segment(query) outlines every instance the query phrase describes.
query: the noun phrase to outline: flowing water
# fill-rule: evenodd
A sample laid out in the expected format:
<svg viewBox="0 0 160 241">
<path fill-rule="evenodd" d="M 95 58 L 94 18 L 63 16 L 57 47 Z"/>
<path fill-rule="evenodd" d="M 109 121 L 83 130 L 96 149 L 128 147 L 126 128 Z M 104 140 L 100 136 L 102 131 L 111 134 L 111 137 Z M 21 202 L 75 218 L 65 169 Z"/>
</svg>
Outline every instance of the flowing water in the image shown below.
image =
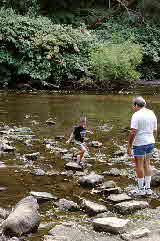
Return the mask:
<svg viewBox="0 0 160 241">
<path fill-rule="evenodd" d="M 110 169 L 111 164 L 108 160 L 112 158 L 114 152 L 120 149 L 118 147 L 126 144 L 132 111 L 132 99 L 135 94 L 141 95 L 142 94 L 148 103 L 148 107 L 154 109 L 159 121 L 160 117 L 160 100 L 158 95 L 154 91 L 149 95 L 142 90 L 138 90 L 133 94 L 119 94 L 115 95 L 101 94 L 66 94 L 54 93 L 50 94 L 42 93 L 0 93 L 0 122 L 11 127 L 27 127 L 31 128 L 36 139 L 32 147 L 28 147 L 22 143 L 12 143 L 16 148 L 16 155 L 6 155 L 0 157 L 0 187 L 6 187 L 5 191 L 1 192 L 0 206 L 5 208 L 14 206 L 19 200 L 27 195 L 31 191 L 49 192 L 60 198 L 64 198 L 78 202 L 78 197 L 87 198 L 94 200 L 101 200 L 101 197 L 91 195 L 90 190 L 80 187 L 77 181 L 71 177 L 65 177 L 61 175 L 49 176 L 36 176 L 31 174 L 32 166 L 27 167 L 16 157 L 35 152 L 40 152 L 41 157 L 34 165 L 46 171 L 57 171 L 61 172 L 65 170 L 64 166 L 65 162 L 62 158 L 62 155 L 55 155 L 45 148 L 43 142 L 45 138 L 53 138 L 57 136 L 65 135 L 66 141 L 72 130 L 72 128 L 77 122 L 81 114 L 87 115 L 87 123 L 88 129 L 92 130 L 95 134 L 87 136 L 92 140 L 96 140 L 102 142 L 103 146 L 100 150 L 93 148 L 89 149 L 92 158 L 104 153 L 107 157 L 105 160 L 98 158 L 91 161 L 92 166 L 89 168 L 89 172 L 93 170 L 97 173 L 101 173 Z M 41 211 L 43 222 L 52 221 L 58 222 L 58 220 L 67 220 L 67 215 L 64 213 L 58 213 L 58 218 L 51 201 L 41 206 Z M 134 184 L 134 179 L 114 177 L 108 178 L 116 181 L 120 187 L 125 187 L 130 184 Z M 132 168 L 131 161 L 127 167 L 124 163 L 117 164 L 113 164 L 112 167 L 125 168 Z M 46 121 L 50 118 L 56 119 L 56 125 L 52 126 L 46 125 Z M 70 214 L 70 219 L 77 219 L 82 213 Z M 61 147 L 70 148 L 63 140 L 60 144 Z M 156 146 L 160 148 L 160 137 L 158 134 Z M 102 130 L 105 125 L 106 129 Z M 157 207 L 160 203 L 156 203 Z"/>
</svg>

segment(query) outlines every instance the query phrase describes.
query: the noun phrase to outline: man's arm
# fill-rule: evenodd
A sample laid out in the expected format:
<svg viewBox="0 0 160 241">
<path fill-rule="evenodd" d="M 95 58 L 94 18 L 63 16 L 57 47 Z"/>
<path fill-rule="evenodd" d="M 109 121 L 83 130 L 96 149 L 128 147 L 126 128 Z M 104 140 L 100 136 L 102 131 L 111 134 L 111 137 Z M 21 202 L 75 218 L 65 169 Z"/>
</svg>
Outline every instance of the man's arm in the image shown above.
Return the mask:
<svg viewBox="0 0 160 241">
<path fill-rule="evenodd" d="M 127 152 L 130 157 L 131 155 L 131 153 L 133 142 L 135 138 L 137 131 L 137 129 L 134 129 L 132 128 L 129 134 L 128 139 L 128 145 Z"/>
</svg>

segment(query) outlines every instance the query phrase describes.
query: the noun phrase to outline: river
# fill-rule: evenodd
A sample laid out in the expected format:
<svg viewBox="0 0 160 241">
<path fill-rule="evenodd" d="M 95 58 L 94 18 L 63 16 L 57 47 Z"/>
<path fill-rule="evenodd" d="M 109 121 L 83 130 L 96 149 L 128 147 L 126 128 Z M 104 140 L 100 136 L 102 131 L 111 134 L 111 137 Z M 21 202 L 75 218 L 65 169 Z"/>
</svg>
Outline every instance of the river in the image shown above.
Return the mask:
<svg viewBox="0 0 160 241">
<path fill-rule="evenodd" d="M 148 104 L 148 107 L 154 110 L 159 120 L 160 106 L 159 96 L 155 92 L 148 94 L 143 91 L 139 90 L 132 94 L 128 93 L 111 95 L 109 94 L 94 94 L 90 93 L 86 94 L 77 93 L 69 94 L 55 92 L 47 94 L 43 92 L 37 93 L 24 93 L 0 92 L 0 119 L 1 125 L 7 125 L 10 127 L 28 127 L 32 129 L 33 133 L 36 137 L 33 145 L 28 147 L 22 143 L 13 144 L 16 148 L 15 154 L 11 154 L 0 157 L 0 187 L 6 187 L 5 191 L 1 192 L 0 206 L 6 208 L 14 206 L 19 200 L 27 195 L 30 191 L 47 192 L 51 193 L 60 198 L 65 198 L 70 200 L 77 201 L 77 197 L 93 199 L 93 195 L 88 190 L 81 187 L 70 177 L 65 177 L 60 175 L 50 176 L 36 176 L 31 174 L 33 166 L 27 166 L 17 157 L 34 152 L 40 152 L 40 158 L 36 163 L 34 167 L 42 168 L 46 171 L 56 171 L 61 172 L 65 170 L 64 166 L 65 162 L 60 155 L 55 155 L 45 148 L 43 142 L 45 138 L 53 138 L 64 135 L 66 140 L 71 132 L 73 127 L 77 122 L 81 114 L 86 115 L 88 129 L 92 130 L 94 134 L 89 136 L 90 140 L 95 140 L 103 143 L 103 147 L 99 150 L 95 148 L 90 148 L 91 157 L 96 157 L 100 153 L 106 154 L 106 159 L 102 160 L 94 159 L 91 162 L 92 166 L 88 170 L 93 170 L 97 173 L 101 173 L 111 168 L 108 160 L 112 158 L 114 152 L 127 143 L 128 132 L 130 124 L 130 120 L 132 113 L 132 100 L 135 95 L 143 95 Z M 67 220 L 67 214 L 59 212 L 57 215 L 52 209 L 52 204 L 49 202 L 41 206 L 41 213 L 43 222 Z M 135 181 L 126 177 L 110 177 L 111 180 L 115 180 L 121 188 L 133 183 Z M 57 122 L 52 126 L 47 125 L 46 121 L 51 118 Z M 125 168 L 122 162 L 119 164 L 113 164 L 112 167 Z M 81 214 L 73 213 L 70 218 L 76 219 Z M 158 135 L 156 143 L 158 149 L 160 146 L 160 136 Z M 69 148 L 63 140 L 60 145 L 65 148 Z M 99 196 L 95 196 L 93 200 L 99 200 Z M 35 239 L 36 237 L 41 234 L 35 234 Z M 156 206 L 160 205 L 159 201 Z"/>
</svg>

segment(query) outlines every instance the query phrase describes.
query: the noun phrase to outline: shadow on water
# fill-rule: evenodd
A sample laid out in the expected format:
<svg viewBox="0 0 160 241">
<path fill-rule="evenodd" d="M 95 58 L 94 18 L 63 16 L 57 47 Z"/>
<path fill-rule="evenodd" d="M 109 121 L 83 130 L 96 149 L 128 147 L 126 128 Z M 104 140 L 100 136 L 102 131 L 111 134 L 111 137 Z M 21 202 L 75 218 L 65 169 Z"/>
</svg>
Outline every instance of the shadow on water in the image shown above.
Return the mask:
<svg viewBox="0 0 160 241">
<path fill-rule="evenodd" d="M 43 143 L 45 138 L 49 138 L 53 139 L 57 136 L 64 135 L 67 140 L 73 126 L 77 121 L 82 113 L 86 115 L 88 120 L 88 128 L 94 131 L 94 135 L 89 136 L 90 140 L 96 140 L 104 143 L 100 152 L 106 155 L 106 159 L 102 160 L 96 158 L 89 161 L 92 166 L 87 170 L 91 171 L 93 170 L 99 174 L 112 168 L 126 169 L 128 168 L 133 169 L 132 165 L 124 163 L 113 163 L 109 160 L 113 158 L 113 153 L 118 150 L 120 146 L 124 146 L 127 142 L 128 131 L 130 124 L 130 119 L 132 115 L 132 100 L 133 96 L 143 94 L 148 103 L 148 106 L 154 110 L 159 120 L 160 118 L 160 100 L 156 90 L 147 94 L 144 89 L 138 89 L 124 94 L 106 95 L 95 94 L 91 93 L 87 94 L 60 94 L 56 93 L 48 94 L 42 92 L 37 94 L 31 93 L 26 94 L 0 93 L 0 122 L 11 127 L 27 127 L 31 128 L 35 136 L 35 140 L 32 146 L 27 146 L 22 142 L 12 143 L 16 148 L 15 154 L 0 155 L 0 187 L 6 187 L 5 191 L 1 192 L 0 206 L 5 207 L 10 207 L 14 205 L 31 191 L 49 192 L 61 198 L 64 198 L 78 202 L 79 197 L 86 198 L 97 201 L 99 200 L 103 201 L 100 196 L 91 194 L 91 189 L 87 188 L 82 188 L 78 183 L 76 178 L 61 175 L 47 176 L 36 176 L 31 173 L 34 168 L 41 168 L 46 171 L 50 171 L 61 172 L 65 171 L 64 166 L 65 162 L 60 154 L 55 154 L 46 149 Z M 50 211 L 53 205 L 50 202 L 43 205 L 41 213 L 46 214 L 47 211 L 49 216 L 45 215 L 44 221 L 57 220 L 56 212 Z M 106 180 L 114 180 L 122 188 L 126 187 L 130 184 L 134 184 L 134 179 L 130 179 L 126 176 L 122 177 L 106 177 Z M 40 158 L 33 163 L 25 163 L 19 158 L 26 154 L 40 151 Z M 48 126 L 45 121 L 50 118 L 56 119 L 56 124 L 53 126 Z M 93 148 L 89 148 L 92 157 L 95 157 L 99 150 Z M 152 202 L 152 206 L 160 206 L 159 201 Z M 60 144 L 61 147 L 68 148 L 63 140 Z M 160 138 L 158 135 L 157 140 L 157 147 L 160 147 Z M 61 216 L 60 220 L 67 220 L 66 214 Z M 107 130 L 100 129 L 104 126 L 107 126 Z M 75 219 L 77 214 L 74 213 L 72 218 Z"/>
</svg>

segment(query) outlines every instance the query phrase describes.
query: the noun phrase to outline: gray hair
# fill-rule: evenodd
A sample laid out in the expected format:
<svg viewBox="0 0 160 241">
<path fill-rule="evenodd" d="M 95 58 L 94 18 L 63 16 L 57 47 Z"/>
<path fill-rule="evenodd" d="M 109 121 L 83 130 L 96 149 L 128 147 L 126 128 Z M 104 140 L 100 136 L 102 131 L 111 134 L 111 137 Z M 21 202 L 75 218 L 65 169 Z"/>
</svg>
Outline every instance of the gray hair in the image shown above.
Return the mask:
<svg viewBox="0 0 160 241">
<path fill-rule="evenodd" d="M 137 106 L 142 107 L 146 106 L 146 102 L 143 98 L 143 97 L 140 96 L 133 99 L 133 105 L 139 105 Z"/>
</svg>

